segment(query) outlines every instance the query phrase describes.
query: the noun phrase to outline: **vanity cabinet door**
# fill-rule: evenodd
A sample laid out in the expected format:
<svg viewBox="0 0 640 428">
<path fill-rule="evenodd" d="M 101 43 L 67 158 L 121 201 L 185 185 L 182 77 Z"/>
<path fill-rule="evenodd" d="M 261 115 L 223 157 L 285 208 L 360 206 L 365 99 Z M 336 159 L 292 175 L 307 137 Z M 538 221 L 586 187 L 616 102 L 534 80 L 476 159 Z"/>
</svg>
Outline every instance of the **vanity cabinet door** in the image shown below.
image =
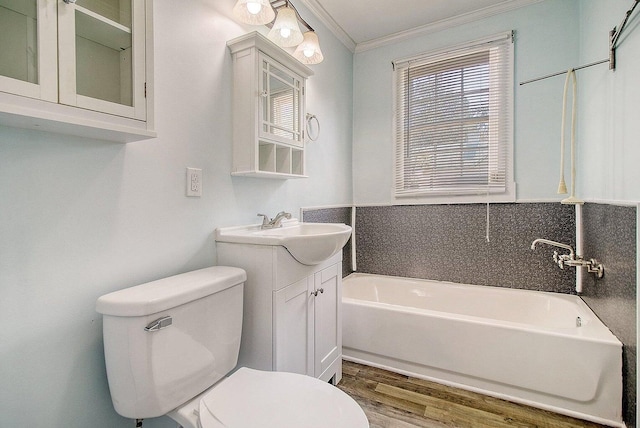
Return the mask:
<svg viewBox="0 0 640 428">
<path fill-rule="evenodd" d="M 314 375 L 313 349 L 314 319 L 314 300 L 311 294 L 313 286 L 313 277 L 307 277 L 280 290 L 274 292 L 274 339 L 273 343 L 274 349 L 274 370 L 310 375 Z"/>
<path fill-rule="evenodd" d="M 315 299 L 315 332 L 314 343 L 315 377 L 319 377 L 341 356 L 342 348 L 341 296 L 342 279 L 341 274 L 341 264 L 336 264 L 316 273 L 314 277 L 314 290 L 319 291 Z"/>
<path fill-rule="evenodd" d="M 55 1 L 39 0 L 0 0 L 0 28 L 2 32 L 0 39 L 0 91 L 22 96 L 54 102 L 57 102 L 57 46 L 56 5 Z"/>
</svg>

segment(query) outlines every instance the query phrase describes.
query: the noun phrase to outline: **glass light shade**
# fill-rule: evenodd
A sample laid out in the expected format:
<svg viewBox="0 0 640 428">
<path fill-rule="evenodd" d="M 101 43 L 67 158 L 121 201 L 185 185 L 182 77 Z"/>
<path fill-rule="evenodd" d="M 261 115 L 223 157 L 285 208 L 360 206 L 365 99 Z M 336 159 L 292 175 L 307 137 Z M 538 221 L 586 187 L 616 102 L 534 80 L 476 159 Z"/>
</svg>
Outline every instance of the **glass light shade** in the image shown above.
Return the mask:
<svg viewBox="0 0 640 428">
<path fill-rule="evenodd" d="M 271 30 L 268 34 L 268 38 L 277 44 L 282 47 L 295 47 L 303 41 L 303 36 L 298 24 L 296 12 L 291 7 L 284 7 L 279 9 L 275 22 Z"/>
<path fill-rule="evenodd" d="M 323 55 L 320 49 L 319 40 L 315 32 L 309 31 L 304 33 L 302 43 L 300 43 L 292 55 L 301 62 L 305 64 L 317 64 L 323 61 Z"/>
<path fill-rule="evenodd" d="M 240 21 L 247 24 L 256 25 L 265 25 L 273 21 L 275 17 L 275 13 L 271 5 L 269 0 L 238 0 L 233 10 L 234 17 Z"/>
</svg>

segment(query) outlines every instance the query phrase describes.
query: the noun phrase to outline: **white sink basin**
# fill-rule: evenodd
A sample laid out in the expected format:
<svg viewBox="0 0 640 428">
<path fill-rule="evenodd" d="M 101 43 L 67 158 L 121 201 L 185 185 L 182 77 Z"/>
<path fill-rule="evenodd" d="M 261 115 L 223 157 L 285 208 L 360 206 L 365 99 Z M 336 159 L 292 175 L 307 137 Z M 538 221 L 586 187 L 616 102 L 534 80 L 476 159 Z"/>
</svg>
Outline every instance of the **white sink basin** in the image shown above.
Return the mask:
<svg viewBox="0 0 640 428">
<path fill-rule="evenodd" d="M 271 229 L 261 229 L 259 225 L 254 225 L 215 229 L 216 241 L 223 242 L 263 245 L 277 245 L 285 247 L 296 260 L 305 265 L 316 265 L 329 258 L 341 250 L 351 235 L 351 226 L 339 223 L 305 223 L 292 220 L 283 223 L 282 227 Z"/>
</svg>

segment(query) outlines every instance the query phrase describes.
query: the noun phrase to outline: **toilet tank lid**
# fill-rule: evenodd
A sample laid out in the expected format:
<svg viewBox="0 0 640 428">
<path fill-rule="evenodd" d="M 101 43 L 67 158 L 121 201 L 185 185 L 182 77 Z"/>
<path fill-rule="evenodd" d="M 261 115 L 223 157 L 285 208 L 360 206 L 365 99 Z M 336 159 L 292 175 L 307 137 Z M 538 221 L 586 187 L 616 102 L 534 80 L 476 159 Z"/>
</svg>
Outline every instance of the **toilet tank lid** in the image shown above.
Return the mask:
<svg viewBox="0 0 640 428">
<path fill-rule="evenodd" d="M 113 292 L 102 296 L 97 300 L 96 311 L 105 315 L 120 316 L 124 317 L 131 316 L 145 316 L 166 310 L 210 295 L 244 282 L 246 278 L 246 272 L 240 268 L 221 266 L 215 266 L 169 277 Z"/>
</svg>

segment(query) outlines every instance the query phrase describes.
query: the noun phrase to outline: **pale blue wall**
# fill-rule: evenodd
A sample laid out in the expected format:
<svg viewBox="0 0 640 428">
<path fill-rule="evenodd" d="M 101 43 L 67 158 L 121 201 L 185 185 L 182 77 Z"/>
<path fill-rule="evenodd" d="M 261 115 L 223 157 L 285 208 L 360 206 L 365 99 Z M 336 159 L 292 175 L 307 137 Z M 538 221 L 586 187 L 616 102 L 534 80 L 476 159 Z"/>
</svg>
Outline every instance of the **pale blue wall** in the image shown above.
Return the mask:
<svg viewBox="0 0 640 428">
<path fill-rule="evenodd" d="M 578 72 L 579 125 L 578 154 L 580 167 L 578 189 L 585 198 L 609 200 L 640 201 L 640 27 L 640 11 L 638 7 L 623 33 L 617 52 L 617 66 L 615 71 L 609 71 L 608 66 L 602 65 Z M 581 0 L 580 4 L 581 12 L 580 41 L 580 61 L 585 64 L 608 58 L 608 33 L 614 27 L 619 25 L 633 1 L 627 0 L 609 0 L 605 2 L 594 0 Z"/>
<path fill-rule="evenodd" d="M 354 133 L 353 150 L 354 200 L 355 204 L 380 204 L 391 203 L 393 145 L 392 136 L 392 71 L 391 64 L 393 60 L 458 44 L 515 29 L 515 153 L 514 165 L 518 199 L 556 199 L 555 191 L 557 187 L 559 142 L 563 79 L 550 80 L 519 87 L 518 82 L 568 68 L 578 61 L 579 10 L 577 1 L 549 0 L 527 7 L 460 26 L 428 34 L 405 41 L 356 54 L 354 62 Z"/>
<path fill-rule="evenodd" d="M 275 213 L 283 208 L 297 214 L 301 206 L 351 203 L 352 54 L 301 6 L 299 11 L 318 31 L 326 60 L 313 68 L 316 74 L 309 81 L 308 110 L 319 117 L 323 129 L 318 141 L 307 146 L 308 179 L 281 181 L 231 177 L 231 60 L 225 41 L 254 29 L 240 26 L 228 17 L 235 0 L 155 0 L 155 54 L 157 139 L 122 145 L 17 129 L 0 127 L 0 364 L 0 427 L 131 427 L 133 422 L 116 416 L 109 397 L 103 358 L 101 318 L 94 310 L 95 300 L 106 292 L 158 278 L 215 264 L 215 249 L 212 234 L 215 227 L 257 222 L 256 212 Z M 203 198 L 185 198 L 185 167 L 203 168 Z M 144 426 L 176 426 L 165 417 Z"/>
<path fill-rule="evenodd" d="M 0 127 L 0 323 L 0 426 L 131 426 L 131 421 L 117 417 L 110 404 L 102 354 L 101 319 L 94 311 L 95 298 L 109 291 L 215 263 L 215 250 L 211 235 L 214 227 L 253 222 L 258 211 L 296 210 L 311 205 L 389 203 L 391 192 L 391 60 L 512 29 L 516 31 L 516 82 L 606 57 L 606 34 L 631 4 L 630 0 L 548 0 L 522 9 L 393 45 L 357 54 L 355 58 L 300 5 L 300 12 L 319 32 L 325 59 L 309 82 L 308 110 L 319 117 L 323 129 L 319 141 L 307 145 L 308 180 L 271 181 L 230 177 L 231 61 L 224 42 L 253 29 L 236 24 L 228 15 L 234 0 L 155 1 L 157 139 L 124 145 Z M 637 17 L 619 51 L 619 68 L 614 74 L 604 67 L 578 72 L 580 104 L 579 138 L 586 149 L 578 151 L 581 169 L 579 187 L 590 198 L 640 200 L 638 154 L 640 92 Z M 563 77 L 515 88 L 515 175 L 520 199 L 555 199 Z M 184 197 L 186 166 L 203 168 L 204 194 L 200 200 Z M 165 418 L 146 422 L 145 426 L 174 426 Z"/>
</svg>

